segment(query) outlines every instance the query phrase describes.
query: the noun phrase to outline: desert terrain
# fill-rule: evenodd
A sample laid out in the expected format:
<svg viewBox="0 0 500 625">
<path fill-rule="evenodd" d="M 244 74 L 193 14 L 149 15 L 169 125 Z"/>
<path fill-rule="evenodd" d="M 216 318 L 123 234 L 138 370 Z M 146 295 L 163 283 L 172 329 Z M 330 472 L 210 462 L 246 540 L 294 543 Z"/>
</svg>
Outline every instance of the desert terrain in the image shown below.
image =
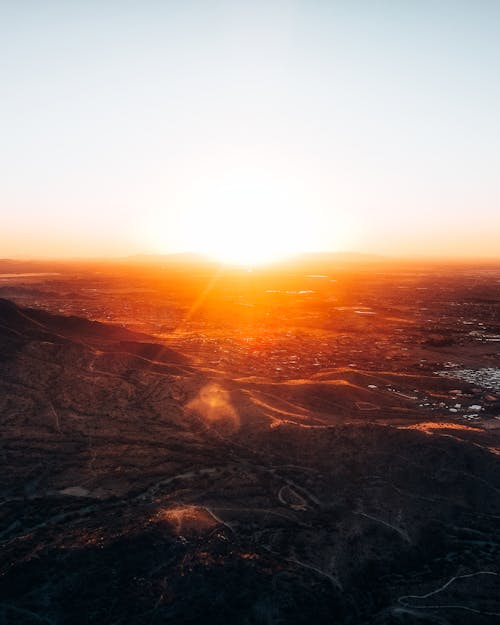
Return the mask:
<svg viewBox="0 0 500 625">
<path fill-rule="evenodd" d="M 219 266 L 193 257 L 137 258 L 103 262 L 0 261 L 0 521 L 0 623 L 68 625 L 251 624 L 467 625 L 499 622 L 500 607 L 500 266 L 493 263 L 392 262 L 374 258 L 312 255 L 293 262 L 252 269 Z"/>
</svg>

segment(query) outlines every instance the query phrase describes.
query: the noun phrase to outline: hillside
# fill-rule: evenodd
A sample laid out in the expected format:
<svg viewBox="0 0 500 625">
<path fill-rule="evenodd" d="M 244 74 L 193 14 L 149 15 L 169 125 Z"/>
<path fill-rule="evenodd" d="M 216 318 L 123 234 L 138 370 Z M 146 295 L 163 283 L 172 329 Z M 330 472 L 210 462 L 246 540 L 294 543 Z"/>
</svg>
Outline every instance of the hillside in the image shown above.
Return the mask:
<svg viewBox="0 0 500 625">
<path fill-rule="evenodd" d="M 334 404 L 344 404 L 343 385 L 323 386 L 328 380 L 292 385 L 293 396 L 265 380 L 239 381 L 215 376 L 148 337 L 139 337 L 121 328 L 32 311 L 2 300 L 0 307 L 1 508 L 0 622 L 27 625 L 43 622 L 61 625 L 171 623 L 332 623 L 374 624 L 413 623 L 492 624 L 497 608 L 500 499 L 499 456 L 489 451 L 497 439 L 482 428 L 440 423 L 376 424 L 357 419 L 326 422 Z M 348 401 L 365 401 L 358 374 L 352 373 Z M 442 618 L 442 604 L 452 605 L 453 622 Z"/>
</svg>

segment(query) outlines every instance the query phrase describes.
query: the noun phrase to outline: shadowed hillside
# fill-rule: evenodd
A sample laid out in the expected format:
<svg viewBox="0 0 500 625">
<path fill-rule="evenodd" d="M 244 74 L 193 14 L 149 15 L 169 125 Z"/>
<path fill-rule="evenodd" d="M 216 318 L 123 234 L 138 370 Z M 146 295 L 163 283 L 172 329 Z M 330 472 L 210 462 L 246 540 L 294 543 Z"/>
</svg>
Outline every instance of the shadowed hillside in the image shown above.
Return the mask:
<svg viewBox="0 0 500 625">
<path fill-rule="evenodd" d="M 0 623 L 76 625 L 98 624 L 227 623 L 477 624 L 493 623 L 498 616 L 500 487 L 499 456 L 493 452 L 497 442 L 494 431 L 452 423 L 418 421 L 411 410 L 404 419 L 405 398 L 397 398 L 397 418 L 370 424 L 362 410 L 346 411 L 349 406 L 378 404 L 378 414 L 384 411 L 384 393 L 368 387 L 374 373 L 336 370 L 313 379 L 280 384 L 263 379 L 231 379 L 191 364 L 189 359 L 149 338 L 118 327 L 21 308 L 3 299 L 0 304 L 1 520 Z"/>
</svg>

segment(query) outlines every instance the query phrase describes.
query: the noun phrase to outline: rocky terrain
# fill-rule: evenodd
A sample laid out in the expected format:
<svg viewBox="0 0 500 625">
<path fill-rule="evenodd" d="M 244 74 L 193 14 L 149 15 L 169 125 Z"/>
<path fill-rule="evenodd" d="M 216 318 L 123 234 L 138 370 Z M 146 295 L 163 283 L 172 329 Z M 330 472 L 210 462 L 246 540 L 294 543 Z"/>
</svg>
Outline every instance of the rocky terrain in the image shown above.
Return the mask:
<svg viewBox="0 0 500 625">
<path fill-rule="evenodd" d="M 377 367 L 372 343 L 355 363 L 324 346 L 324 358 L 314 349 L 297 349 L 302 306 L 298 293 L 292 319 L 281 330 L 260 324 L 261 333 L 281 332 L 282 343 L 249 348 L 235 338 L 241 326 L 255 339 L 258 324 L 242 320 L 222 338 L 215 313 L 202 309 L 182 335 L 178 330 L 167 339 L 164 331 L 132 323 L 115 325 L 57 312 L 62 300 L 50 281 L 6 286 L 16 301 L 44 298 L 44 311 L 0 299 L 0 494 L 0 624 L 157 625 L 165 623 L 292 624 L 298 623 L 487 625 L 500 617 L 500 496 L 498 399 L 494 388 L 481 386 L 481 380 L 447 373 L 498 367 L 488 339 L 499 320 L 475 315 L 475 324 L 489 324 L 480 337 L 461 334 L 463 323 L 438 322 L 413 345 L 403 337 L 397 349 L 411 348 L 412 366 L 385 361 Z M 210 349 L 192 347 L 202 328 Z M 267 349 L 278 352 L 271 372 L 264 361 Z M 363 319 L 343 335 L 368 327 Z M 378 340 L 384 340 L 382 326 L 375 324 Z M 53 289 L 53 300 L 43 295 Z"/>
</svg>

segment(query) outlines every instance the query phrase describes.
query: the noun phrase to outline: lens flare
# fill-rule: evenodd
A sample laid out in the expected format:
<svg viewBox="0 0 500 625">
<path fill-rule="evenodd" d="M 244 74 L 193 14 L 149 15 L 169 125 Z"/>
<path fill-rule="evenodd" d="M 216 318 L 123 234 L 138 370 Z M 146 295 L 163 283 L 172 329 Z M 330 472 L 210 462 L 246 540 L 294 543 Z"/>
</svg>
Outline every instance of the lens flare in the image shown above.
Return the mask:
<svg viewBox="0 0 500 625">
<path fill-rule="evenodd" d="M 201 389 L 196 397 L 187 403 L 186 407 L 190 412 L 195 414 L 202 419 L 207 426 L 225 430 L 234 431 L 238 429 L 240 424 L 238 413 L 233 406 L 230 400 L 230 394 L 217 383 L 212 383 L 205 386 Z"/>
</svg>

